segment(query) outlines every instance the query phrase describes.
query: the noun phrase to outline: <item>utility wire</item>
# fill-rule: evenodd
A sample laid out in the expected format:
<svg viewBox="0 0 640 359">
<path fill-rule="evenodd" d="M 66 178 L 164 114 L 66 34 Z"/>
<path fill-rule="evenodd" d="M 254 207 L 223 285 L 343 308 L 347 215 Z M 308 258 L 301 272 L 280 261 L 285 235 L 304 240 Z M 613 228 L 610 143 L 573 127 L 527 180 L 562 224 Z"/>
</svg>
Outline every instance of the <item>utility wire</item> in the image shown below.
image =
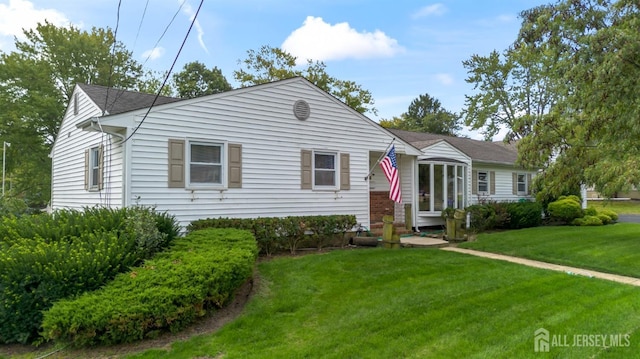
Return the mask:
<svg viewBox="0 0 640 359">
<path fill-rule="evenodd" d="M 196 20 L 200 10 L 203 4 L 204 0 L 201 0 L 197 10 L 194 15 L 192 21 L 186 34 L 170 68 L 166 75 L 164 80 L 157 93 L 151 105 L 150 105 L 142 119 L 132 132 L 123 142 L 123 143 L 129 140 L 137 131 L 144 122 L 151 110 L 155 104 L 171 74 L 180 54 L 183 49 Z"/>
<path fill-rule="evenodd" d="M 109 71 L 109 76 L 107 84 L 107 90 L 105 98 L 105 104 L 103 110 L 103 117 L 107 111 L 108 102 L 109 94 L 109 90 L 111 86 L 111 82 L 113 73 L 114 62 L 117 43 L 117 35 L 119 26 L 120 18 L 120 12 L 122 0 L 119 0 L 117 10 L 116 26 L 114 32 L 114 40 L 112 49 L 110 66 Z"/>
<path fill-rule="evenodd" d="M 148 6 L 149 2 L 149 0 L 147 0 L 143 12 L 138 28 L 134 42 L 133 49 L 134 51 L 137 43 L 137 42 L 141 29 L 142 25 L 144 21 Z"/>
<path fill-rule="evenodd" d="M 156 42 L 153 47 L 153 49 L 157 48 L 158 45 L 167 32 L 170 27 L 175 20 L 178 15 L 181 11 L 183 7 L 187 0 L 184 0 L 180 5 L 180 6 L 176 12 L 173 16 L 169 23 L 165 28 L 161 35 Z M 147 63 L 151 56 L 151 52 L 145 60 L 142 65 L 143 67 Z M 195 17 L 196 15 L 197 17 L 197 11 L 196 13 Z M 190 26 L 193 26 L 193 22 L 192 25 Z"/>
</svg>

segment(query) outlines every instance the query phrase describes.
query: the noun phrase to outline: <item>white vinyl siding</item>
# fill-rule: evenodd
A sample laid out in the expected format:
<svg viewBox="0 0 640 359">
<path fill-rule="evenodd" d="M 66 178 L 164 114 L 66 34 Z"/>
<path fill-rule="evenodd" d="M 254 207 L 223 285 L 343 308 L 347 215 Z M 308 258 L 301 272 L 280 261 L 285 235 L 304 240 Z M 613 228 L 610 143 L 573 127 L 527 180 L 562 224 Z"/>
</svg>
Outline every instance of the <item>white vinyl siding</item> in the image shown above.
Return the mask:
<svg viewBox="0 0 640 359">
<path fill-rule="evenodd" d="M 52 159 L 52 186 L 51 209 L 80 209 L 97 205 L 116 207 L 122 206 L 124 146 L 118 143 L 119 139 L 110 135 L 97 132 L 89 132 L 78 129 L 76 125 L 84 120 L 101 115 L 101 110 L 77 87 L 67 108 L 51 153 Z M 85 181 L 85 154 L 88 148 L 102 146 L 103 150 L 103 178 L 102 189 L 98 191 L 87 191 L 86 187 L 89 183 Z"/>
<path fill-rule="evenodd" d="M 473 169 L 476 173 L 485 172 L 489 173 L 490 191 L 485 193 L 474 193 L 471 197 L 471 202 L 468 204 L 475 204 L 481 201 L 512 202 L 525 198 L 526 199 L 534 200 L 534 197 L 529 192 L 525 193 L 517 193 L 517 177 L 512 166 L 498 165 L 476 164 Z M 530 179 L 536 173 L 531 171 L 516 172 L 525 175 L 525 179 Z M 514 187 L 514 178 L 516 182 Z"/>
<path fill-rule="evenodd" d="M 383 152 L 393 137 L 372 122 L 301 79 L 292 79 L 156 107 L 151 112 L 132 140 L 129 202 L 152 206 L 159 210 L 169 210 L 184 226 L 198 218 L 237 217 L 241 218 L 306 215 L 353 214 L 362 225 L 369 225 L 369 183 L 363 179 L 368 174 L 370 153 Z M 173 138 L 190 138 L 205 142 L 223 141 L 242 145 L 242 188 L 191 188 L 182 191 L 168 187 L 167 141 Z M 303 189 L 301 185 L 302 168 L 301 157 L 310 150 L 319 153 L 335 153 L 337 173 L 333 190 L 328 191 Z M 297 120 L 292 111 L 294 102 L 302 98 L 310 104 L 311 116 L 304 121 Z M 349 154 L 349 179 L 339 176 L 342 154 Z M 396 151 L 400 154 L 405 153 L 405 145 L 396 141 Z M 141 111 L 135 114 L 136 125 L 143 116 Z M 338 190 L 342 183 L 349 185 L 347 190 Z M 353 135 L 357 134 L 368 141 L 359 141 Z"/>
</svg>

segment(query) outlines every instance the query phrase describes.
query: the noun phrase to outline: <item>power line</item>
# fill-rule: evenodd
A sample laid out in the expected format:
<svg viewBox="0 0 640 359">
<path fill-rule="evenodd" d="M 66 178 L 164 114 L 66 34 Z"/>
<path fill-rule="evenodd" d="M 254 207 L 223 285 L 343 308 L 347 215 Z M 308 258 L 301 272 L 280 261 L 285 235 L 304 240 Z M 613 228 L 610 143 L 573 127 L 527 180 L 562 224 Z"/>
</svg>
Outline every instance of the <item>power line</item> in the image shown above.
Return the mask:
<svg viewBox="0 0 640 359">
<path fill-rule="evenodd" d="M 170 68 L 166 75 L 164 80 L 153 100 L 152 104 L 150 105 L 142 119 L 132 132 L 123 142 L 123 143 L 129 140 L 137 131 L 144 122 L 161 93 L 164 87 L 165 86 L 182 50 L 195 23 L 200 10 L 203 4 L 204 0 L 201 0 L 197 10 L 194 15 L 192 21 L 186 34 Z"/>
<path fill-rule="evenodd" d="M 137 43 L 137 42 L 141 29 L 142 25 L 144 21 L 148 6 L 149 2 L 149 0 L 147 0 L 145 6 L 137 31 L 134 41 L 133 49 L 134 51 Z"/>
<path fill-rule="evenodd" d="M 187 0 L 184 0 L 180 5 L 180 6 L 168 24 L 165 28 L 161 35 L 156 42 L 153 47 L 154 50 L 158 45 L 167 32 L 170 27 L 175 20 L 182 9 Z M 152 54 L 150 52 L 149 54 L 145 60 L 142 65 L 143 67 L 147 63 L 150 58 Z M 197 11 L 196 13 L 195 17 L 196 15 L 197 17 Z M 193 26 L 193 22 L 192 25 L 190 26 Z M 189 31 L 191 30 L 190 28 Z"/>
<path fill-rule="evenodd" d="M 119 0 L 117 10 L 116 24 L 114 32 L 114 40 L 112 49 L 110 66 L 109 71 L 109 75 L 107 85 L 107 90 L 105 98 L 105 103 L 103 111 L 103 117 L 107 111 L 108 102 L 109 94 L 109 90 L 111 86 L 111 82 L 113 73 L 114 62 L 117 43 L 117 35 L 119 26 L 120 18 L 120 12 L 122 0 Z"/>
</svg>

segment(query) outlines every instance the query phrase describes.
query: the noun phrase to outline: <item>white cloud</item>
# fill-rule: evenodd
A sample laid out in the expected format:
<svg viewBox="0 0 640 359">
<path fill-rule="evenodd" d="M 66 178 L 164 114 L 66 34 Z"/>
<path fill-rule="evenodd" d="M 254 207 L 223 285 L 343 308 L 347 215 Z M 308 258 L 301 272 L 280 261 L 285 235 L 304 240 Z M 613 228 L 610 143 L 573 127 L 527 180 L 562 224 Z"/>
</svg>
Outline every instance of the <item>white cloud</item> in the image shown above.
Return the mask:
<svg viewBox="0 0 640 359">
<path fill-rule="evenodd" d="M 439 3 L 434 4 L 423 7 L 413 14 L 411 18 L 416 19 L 424 17 L 433 16 L 431 15 L 438 16 L 443 15 L 447 10 L 447 9 L 443 4 Z"/>
<path fill-rule="evenodd" d="M 23 29 L 35 29 L 38 23 L 44 23 L 45 19 L 52 24 L 58 26 L 66 26 L 71 24 L 64 14 L 54 9 L 36 9 L 32 2 L 24 0 L 9 0 L 9 4 L 4 4 L 0 3 L 0 49 L 4 49 L 6 44 L 10 43 L 13 44 L 13 37 L 15 36 L 19 39 L 24 40 Z"/>
<path fill-rule="evenodd" d="M 441 84 L 446 86 L 451 85 L 454 83 L 454 79 L 453 78 L 450 74 L 444 73 L 439 73 L 435 75 L 436 80 L 441 83 Z"/>
<path fill-rule="evenodd" d="M 154 48 L 146 51 L 142 54 L 142 58 L 146 59 L 155 60 L 163 56 L 166 50 L 162 47 L 156 47 Z"/>
<path fill-rule="evenodd" d="M 282 44 L 282 49 L 297 57 L 299 62 L 303 62 L 308 59 L 321 61 L 351 58 L 361 59 L 379 57 L 389 57 L 404 51 L 397 41 L 378 30 L 371 32 L 358 32 L 345 22 L 332 25 L 325 22 L 319 17 L 308 16 L 301 27 L 293 31 Z"/>
<path fill-rule="evenodd" d="M 198 33 L 197 37 L 200 45 L 203 50 L 208 54 L 208 50 L 205 44 L 203 39 L 204 33 L 204 31 L 199 21 L 195 19 L 194 26 L 195 28 Z M 183 7 L 183 12 L 189 17 L 189 21 L 192 21 L 195 15 L 195 11 L 193 9 L 190 5 L 185 3 Z M 180 4 L 186 0 L 177 0 Z"/>
</svg>

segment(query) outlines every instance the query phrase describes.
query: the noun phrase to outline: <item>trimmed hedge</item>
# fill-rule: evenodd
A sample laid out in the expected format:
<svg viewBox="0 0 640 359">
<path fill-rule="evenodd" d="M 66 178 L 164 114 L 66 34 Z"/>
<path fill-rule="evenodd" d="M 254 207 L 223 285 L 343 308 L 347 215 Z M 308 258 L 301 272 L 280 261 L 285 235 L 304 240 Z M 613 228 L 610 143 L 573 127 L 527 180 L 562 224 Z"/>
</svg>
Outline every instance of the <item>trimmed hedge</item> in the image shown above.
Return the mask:
<svg viewBox="0 0 640 359">
<path fill-rule="evenodd" d="M 104 208 L 92 208 L 85 211 L 63 211 L 35 216 L 5 217 L 0 220 L 0 342 L 9 343 L 15 342 L 26 343 L 38 338 L 42 317 L 42 311 L 47 309 L 57 300 L 99 288 L 116 275 L 166 247 L 180 232 L 174 217 L 143 208 L 110 209 Z"/>
<path fill-rule="evenodd" d="M 479 204 L 468 206 L 465 210 L 471 213 L 471 222 L 470 226 L 473 231 L 480 232 L 497 229 L 518 229 L 538 226 L 542 224 L 542 204 L 535 202 L 524 201 L 522 202 L 491 202 L 484 204 Z"/>
<path fill-rule="evenodd" d="M 579 199 L 575 196 L 568 196 L 558 200 L 549 204 L 547 209 L 551 218 L 554 220 L 558 220 L 568 224 L 584 215 Z"/>
<path fill-rule="evenodd" d="M 45 338 L 65 341 L 77 346 L 84 345 L 126 343 L 157 335 L 161 331 L 177 332 L 198 317 L 203 316 L 208 310 L 221 307 L 229 301 L 237 288 L 251 276 L 257 253 L 256 243 L 250 232 L 232 229 L 206 229 L 192 232 L 185 237 L 177 239 L 170 249 L 145 262 L 143 266 L 134 268 L 128 273 L 119 274 L 113 281 L 97 291 L 85 293 L 77 298 L 61 300 L 44 313 L 43 334 Z"/>
<path fill-rule="evenodd" d="M 269 255 L 280 250 L 287 250 L 294 254 L 299 246 L 303 241 L 310 241 L 312 245 L 320 249 L 328 245 L 331 241 L 339 240 L 342 246 L 346 245 L 345 233 L 357 225 L 355 215 L 333 215 L 331 216 L 301 216 L 249 218 L 244 219 L 236 218 L 210 218 L 193 221 L 187 228 L 188 232 L 206 228 L 232 228 L 248 230 L 252 232 L 258 244 L 260 252 Z"/>
</svg>

